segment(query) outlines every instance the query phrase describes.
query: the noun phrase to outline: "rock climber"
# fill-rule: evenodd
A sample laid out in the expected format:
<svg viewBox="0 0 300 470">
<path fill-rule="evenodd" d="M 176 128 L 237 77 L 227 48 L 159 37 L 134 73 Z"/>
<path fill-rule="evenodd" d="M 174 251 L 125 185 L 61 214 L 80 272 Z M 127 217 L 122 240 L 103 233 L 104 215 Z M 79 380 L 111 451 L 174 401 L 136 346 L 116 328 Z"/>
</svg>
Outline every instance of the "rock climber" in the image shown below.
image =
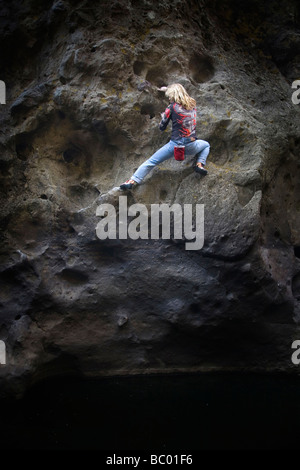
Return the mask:
<svg viewBox="0 0 300 470">
<path fill-rule="evenodd" d="M 196 107 L 196 101 L 190 97 L 185 89 L 181 84 L 176 83 L 168 86 L 159 88 L 160 91 L 164 91 L 166 96 L 169 100 L 170 104 L 161 115 L 161 121 L 159 127 L 161 131 L 165 130 L 171 119 L 172 123 L 172 131 L 170 141 L 158 150 L 136 170 L 134 174 L 127 181 L 120 185 L 120 189 L 124 190 L 131 189 L 142 182 L 146 175 L 157 165 L 170 158 L 174 155 L 175 159 L 179 160 L 183 160 L 185 155 L 196 156 L 196 164 L 193 170 L 205 176 L 208 172 L 205 168 L 206 160 L 210 150 L 210 146 L 208 142 L 196 138 L 196 120 L 197 116 Z"/>
</svg>

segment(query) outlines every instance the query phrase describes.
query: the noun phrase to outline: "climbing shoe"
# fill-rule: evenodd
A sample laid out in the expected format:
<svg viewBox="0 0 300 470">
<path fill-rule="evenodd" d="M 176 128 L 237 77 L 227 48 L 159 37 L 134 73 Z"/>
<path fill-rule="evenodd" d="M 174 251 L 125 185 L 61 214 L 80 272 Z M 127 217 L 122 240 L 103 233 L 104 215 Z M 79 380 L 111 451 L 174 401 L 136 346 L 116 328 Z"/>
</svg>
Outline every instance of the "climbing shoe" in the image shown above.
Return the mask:
<svg viewBox="0 0 300 470">
<path fill-rule="evenodd" d="M 128 180 L 127 181 L 120 185 L 120 189 L 124 190 L 128 190 L 133 188 L 137 183 L 133 180 L 130 179 Z"/>
<path fill-rule="evenodd" d="M 201 167 L 200 167 L 196 165 L 194 168 L 194 171 L 203 175 L 203 176 L 207 175 L 208 171 L 201 165 Z"/>
</svg>

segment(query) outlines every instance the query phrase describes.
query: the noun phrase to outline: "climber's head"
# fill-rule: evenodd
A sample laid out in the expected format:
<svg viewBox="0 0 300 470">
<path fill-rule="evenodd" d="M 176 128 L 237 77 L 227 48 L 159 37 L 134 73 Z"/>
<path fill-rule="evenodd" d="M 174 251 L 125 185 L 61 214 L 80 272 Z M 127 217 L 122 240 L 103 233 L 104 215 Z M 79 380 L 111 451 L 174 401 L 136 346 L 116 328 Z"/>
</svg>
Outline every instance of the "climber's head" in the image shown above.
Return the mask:
<svg viewBox="0 0 300 470">
<path fill-rule="evenodd" d="M 185 89 L 181 84 L 177 83 L 168 86 L 165 92 L 165 94 L 170 101 L 171 102 L 175 102 L 181 105 L 188 110 L 192 110 L 196 105 L 196 101 L 188 95 L 187 91 Z"/>
</svg>

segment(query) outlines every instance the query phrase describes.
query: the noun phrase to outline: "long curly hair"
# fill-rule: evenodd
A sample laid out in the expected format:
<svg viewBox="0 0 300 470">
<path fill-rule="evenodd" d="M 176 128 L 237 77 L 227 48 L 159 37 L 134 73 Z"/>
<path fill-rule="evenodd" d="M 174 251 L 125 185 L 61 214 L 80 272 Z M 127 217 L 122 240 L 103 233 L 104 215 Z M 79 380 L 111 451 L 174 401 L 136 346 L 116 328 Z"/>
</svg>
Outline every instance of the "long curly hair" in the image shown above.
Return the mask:
<svg viewBox="0 0 300 470">
<path fill-rule="evenodd" d="M 191 110 L 196 107 L 196 100 L 191 97 L 190 97 L 185 89 L 181 84 L 177 83 L 168 86 L 165 92 L 165 94 L 169 99 L 170 101 L 175 102 L 183 106 L 186 110 Z"/>
</svg>

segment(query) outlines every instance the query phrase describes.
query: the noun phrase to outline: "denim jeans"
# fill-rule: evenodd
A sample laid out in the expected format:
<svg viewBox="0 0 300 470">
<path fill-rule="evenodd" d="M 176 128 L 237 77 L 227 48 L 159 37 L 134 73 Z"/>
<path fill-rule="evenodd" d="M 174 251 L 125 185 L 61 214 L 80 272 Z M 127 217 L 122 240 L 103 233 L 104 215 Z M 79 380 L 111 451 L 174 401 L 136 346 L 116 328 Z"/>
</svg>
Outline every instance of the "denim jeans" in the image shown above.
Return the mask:
<svg viewBox="0 0 300 470">
<path fill-rule="evenodd" d="M 171 140 L 157 151 L 137 169 L 130 179 L 134 180 L 138 183 L 141 183 L 147 174 L 157 165 L 169 159 L 174 156 L 174 146 L 179 145 L 185 145 L 185 156 L 197 156 L 197 163 L 200 162 L 205 165 L 207 157 L 209 153 L 210 149 L 209 143 L 203 140 L 196 140 L 191 142 L 189 138 L 182 138 L 176 142 Z"/>
</svg>

